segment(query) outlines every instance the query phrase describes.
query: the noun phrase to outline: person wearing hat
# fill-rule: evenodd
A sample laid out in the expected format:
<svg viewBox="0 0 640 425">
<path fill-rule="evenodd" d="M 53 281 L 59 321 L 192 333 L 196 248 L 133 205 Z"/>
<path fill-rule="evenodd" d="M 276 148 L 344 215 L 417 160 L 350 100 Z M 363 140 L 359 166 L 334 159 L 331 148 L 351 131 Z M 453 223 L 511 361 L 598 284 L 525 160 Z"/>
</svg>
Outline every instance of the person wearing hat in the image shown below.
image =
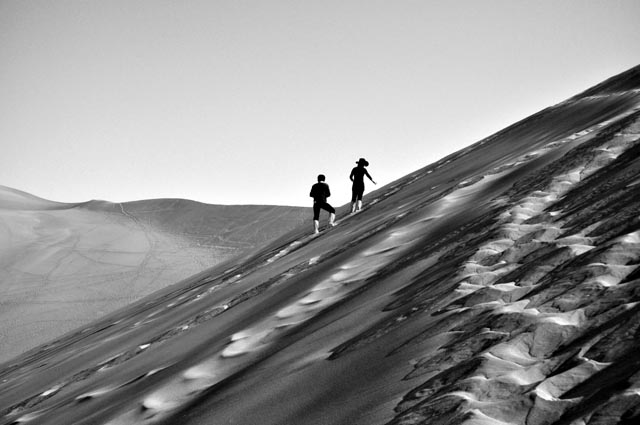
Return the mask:
<svg viewBox="0 0 640 425">
<path fill-rule="evenodd" d="M 370 164 L 363 158 L 361 158 L 356 162 L 357 166 L 353 168 L 350 175 L 350 179 L 353 183 L 352 187 L 351 214 L 361 210 L 362 206 L 362 199 L 365 187 L 364 184 L 364 178 L 365 174 L 375 185 L 377 183 L 372 178 L 365 167 Z"/>
<path fill-rule="evenodd" d="M 321 174 L 317 176 L 317 182 L 311 187 L 310 195 L 314 200 L 313 208 L 314 218 L 313 216 L 314 224 L 314 233 L 319 233 L 319 220 L 320 210 L 323 209 L 330 213 L 329 224 L 330 226 L 334 226 L 335 214 L 335 210 L 331 205 L 327 203 L 327 198 L 331 196 L 329 185 L 325 181 L 325 176 Z"/>
</svg>

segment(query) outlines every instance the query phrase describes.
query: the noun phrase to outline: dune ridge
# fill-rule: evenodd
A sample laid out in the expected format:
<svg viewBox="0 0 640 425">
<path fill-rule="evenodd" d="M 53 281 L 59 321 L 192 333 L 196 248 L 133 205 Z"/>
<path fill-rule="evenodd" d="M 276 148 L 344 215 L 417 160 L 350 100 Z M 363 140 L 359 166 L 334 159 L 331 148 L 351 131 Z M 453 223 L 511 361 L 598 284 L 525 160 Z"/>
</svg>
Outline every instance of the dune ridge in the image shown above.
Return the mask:
<svg viewBox="0 0 640 425">
<path fill-rule="evenodd" d="M 153 200 L 124 203 L 93 201 L 82 203 L 60 203 L 46 200 L 15 189 L 0 186 L 0 290 L 2 294 L 0 314 L 0 362 L 63 334 L 202 270 L 245 253 L 301 224 L 309 215 L 308 209 L 270 206 L 229 207 L 208 205 L 185 200 Z"/>
<path fill-rule="evenodd" d="M 349 216 L 340 208 L 338 225 L 311 236 L 306 225 L 246 257 L 243 262 L 214 267 L 149 296 L 124 309 L 6 363 L 0 374 L 0 405 L 4 423 L 151 424 L 185 423 L 302 424 L 406 424 L 561 425 L 632 424 L 640 419 L 640 365 L 637 334 L 640 327 L 640 195 L 640 75 L 635 68 L 367 195 L 364 211 Z"/>
</svg>

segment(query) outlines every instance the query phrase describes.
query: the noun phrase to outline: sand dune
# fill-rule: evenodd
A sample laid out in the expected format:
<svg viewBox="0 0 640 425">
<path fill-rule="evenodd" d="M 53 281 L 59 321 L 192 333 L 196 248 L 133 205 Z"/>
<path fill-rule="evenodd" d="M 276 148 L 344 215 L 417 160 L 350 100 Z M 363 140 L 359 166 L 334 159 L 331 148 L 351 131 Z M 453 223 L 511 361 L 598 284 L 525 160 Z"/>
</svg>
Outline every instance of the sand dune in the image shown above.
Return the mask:
<svg viewBox="0 0 640 425">
<path fill-rule="evenodd" d="M 640 195 L 640 68 L 636 68 L 537 114 L 366 196 L 364 211 L 350 216 L 340 209 L 338 225 L 313 236 L 305 225 L 237 262 L 208 269 L 7 362 L 0 373 L 1 423 L 76 424 L 406 424 L 559 425 L 632 424 L 640 419 L 640 367 L 638 337 L 640 326 Z"/>
<path fill-rule="evenodd" d="M 198 272 L 248 251 L 265 242 L 265 235 L 256 236 L 265 227 L 272 238 L 300 225 L 309 213 L 304 208 L 256 206 L 244 208 L 206 205 L 184 200 L 155 200 L 121 204 L 98 201 L 80 204 L 67 204 L 48 201 L 14 189 L 0 187 L 0 289 L 2 296 L 0 315 L 0 362 L 5 360 L 133 302 L 146 295 Z M 247 231 L 248 225 L 257 229 Z"/>
</svg>

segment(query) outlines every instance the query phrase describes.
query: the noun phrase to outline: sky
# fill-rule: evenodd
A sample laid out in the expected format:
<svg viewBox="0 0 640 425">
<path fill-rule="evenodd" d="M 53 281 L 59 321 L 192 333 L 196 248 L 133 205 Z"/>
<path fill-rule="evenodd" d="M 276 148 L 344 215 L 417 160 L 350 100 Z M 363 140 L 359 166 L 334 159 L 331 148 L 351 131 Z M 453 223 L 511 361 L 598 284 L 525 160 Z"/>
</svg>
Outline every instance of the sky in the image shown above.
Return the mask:
<svg viewBox="0 0 640 425">
<path fill-rule="evenodd" d="M 79 202 L 96 199 L 118 202 L 157 198 L 184 198 L 212 204 L 258 204 L 310 206 L 309 190 L 319 173 L 325 174 L 333 195 L 329 200 L 335 207 L 350 202 L 350 170 L 361 156 L 370 162 L 369 171 L 380 187 L 482 139 L 546 107 L 551 106 L 640 63 L 640 0 L 459 0 L 455 1 L 415 0 L 0 0 L 0 184 L 58 202 Z M 376 188 L 368 182 L 366 192 Z"/>
</svg>

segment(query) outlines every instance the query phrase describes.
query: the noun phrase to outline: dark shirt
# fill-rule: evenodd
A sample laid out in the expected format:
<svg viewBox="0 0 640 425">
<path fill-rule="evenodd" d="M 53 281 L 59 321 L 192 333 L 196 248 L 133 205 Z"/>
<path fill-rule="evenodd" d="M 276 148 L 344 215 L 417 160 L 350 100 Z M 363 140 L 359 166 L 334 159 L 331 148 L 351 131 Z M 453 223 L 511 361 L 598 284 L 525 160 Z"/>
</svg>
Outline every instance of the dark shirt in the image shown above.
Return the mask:
<svg viewBox="0 0 640 425">
<path fill-rule="evenodd" d="M 364 178 L 365 174 L 370 180 L 372 178 L 371 177 L 368 172 L 364 167 L 354 167 L 351 172 L 350 177 L 351 180 L 356 184 L 364 185 Z"/>
<path fill-rule="evenodd" d="M 310 197 L 314 197 L 314 202 L 326 202 L 327 198 L 331 196 L 330 191 L 328 184 L 323 182 L 319 182 L 315 184 L 311 187 Z"/>
</svg>

